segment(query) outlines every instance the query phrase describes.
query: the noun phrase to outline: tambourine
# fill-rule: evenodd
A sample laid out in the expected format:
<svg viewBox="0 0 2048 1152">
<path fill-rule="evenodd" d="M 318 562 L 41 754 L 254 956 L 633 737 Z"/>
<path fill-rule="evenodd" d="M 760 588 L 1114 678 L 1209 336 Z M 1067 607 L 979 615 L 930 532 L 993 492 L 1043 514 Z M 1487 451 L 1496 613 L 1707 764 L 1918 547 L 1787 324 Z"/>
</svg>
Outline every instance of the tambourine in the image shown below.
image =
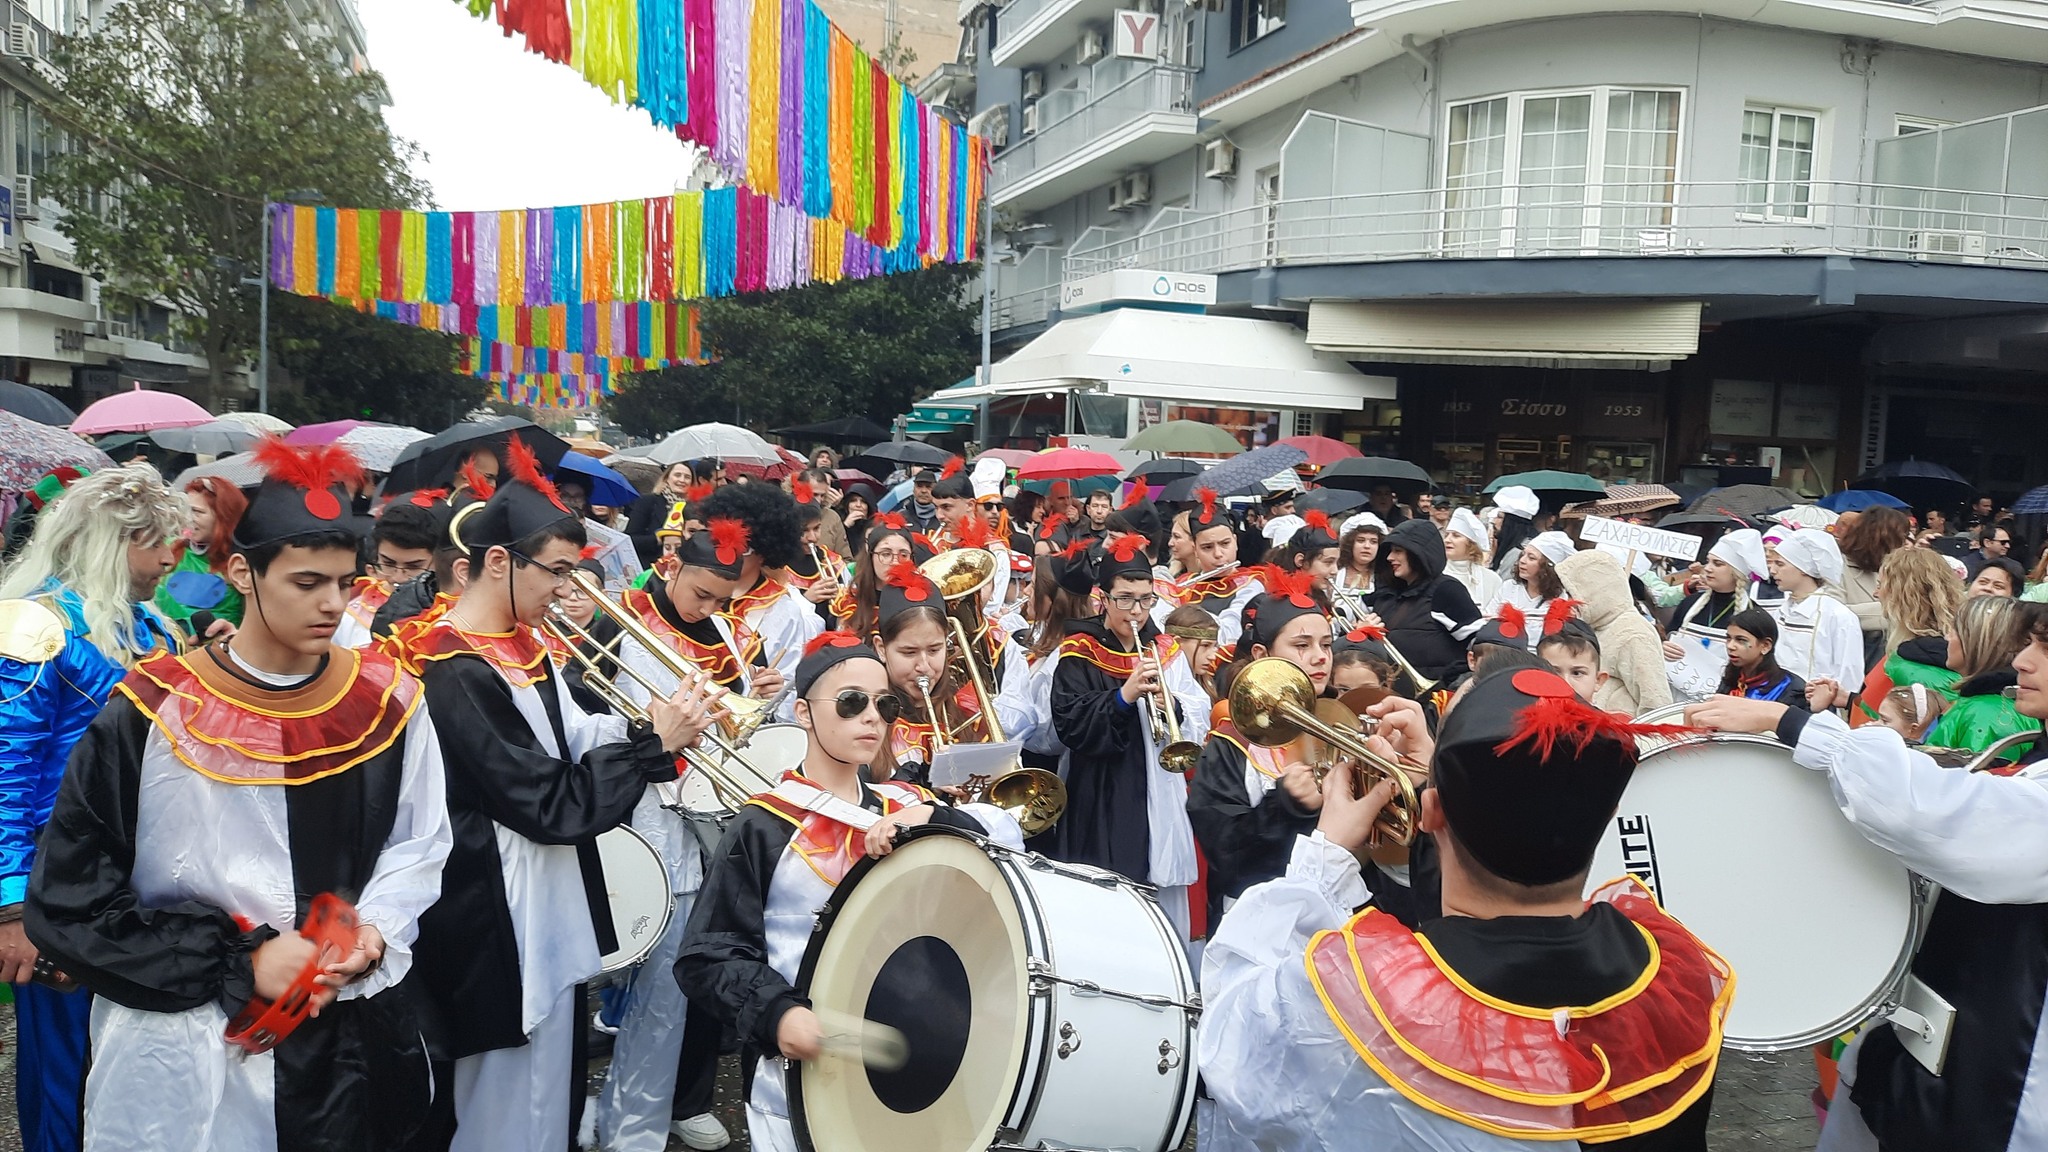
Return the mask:
<svg viewBox="0 0 2048 1152">
<path fill-rule="evenodd" d="M 327 961 L 328 947 L 345 957 L 357 947 L 358 914 L 352 905 L 333 894 L 323 894 L 313 899 L 299 934 L 319 946 L 312 958 L 275 1003 L 254 996 L 230 1021 L 224 1034 L 227 1042 L 253 1055 L 268 1052 L 295 1030 L 309 1016 L 313 999 L 321 987 L 316 981 Z"/>
</svg>

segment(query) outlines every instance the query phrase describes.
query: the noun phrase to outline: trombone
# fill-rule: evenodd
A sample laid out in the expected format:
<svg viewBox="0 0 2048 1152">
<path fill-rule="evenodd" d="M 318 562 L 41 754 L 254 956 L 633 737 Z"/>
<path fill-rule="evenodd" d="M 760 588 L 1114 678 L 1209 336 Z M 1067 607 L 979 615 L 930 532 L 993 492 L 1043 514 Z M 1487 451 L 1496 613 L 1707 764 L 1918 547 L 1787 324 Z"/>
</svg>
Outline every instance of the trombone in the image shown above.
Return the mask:
<svg viewBox="0 0 2048 1152">
<path fill-rule="evenodd" d="M 654 698 L 666 695 L 658 686 L 623 661 L 619 648 L 627 638 L 633 640 L 682 682 L 697 678 L 701 673 L 618 602 L 609 597 L 596 577 L 578 570 L 570 580 L 620 629 L 620 636 L 607 644 L 568 616 L 557 603 L 544 625 L 584 669 L 584 683 L 627 720 L 647 720 L 647 709 L 634 702 L 619 683 L 619 672 L 629 676 Z M 775 788 L 779 778 L 759 768 L 740 751 L 769 716 L 769 705 L 745 696 L 726 695 L 719 702 L 729 715 L 702 735 L 717 755 L 708 755 L 696 748 L 682 754 L 692 768 L 703 771 L 720 803 L 735 811 L 752 796 Z"/>
<path fill-rule="evenodd" d="M 1408 846 L 1416 835 L 1419 804 L 1416 788 L 1404 765 L 1372 751 L 1363 733 L 1339 727 L 1318 713 L 1316 694 L 1308 675 L 1283 658 L 1269 657 L 1253 661 L 1238 674 L 1230 694 L 1230 715 L 1236 728 L 1250 743 L 1269 748 L 1287 745 L 1304 735 L 1315 737 L 1335 753 L 1355 760 L 1360 768 L 1353 781 L 1358 795 L 1383 779 L 1392 780 L 1396 792 L 1374 822 L 1374 838 Z"/>
<path fill-rule="evenodd" d="M 1170 773 L 1184 775 L 1195 767 L 1201 751 L 1201 746 L 1184 738 L 1179 726 L 1176 707 L 1166 689 L 1163 665 L 1156 647 L 1146 644 L 1141 651 L 1141 659 L 1148 658 L 1158 683 L 1157 693 L 1149 696 L 1154 720 L 1153 732 L 1164 735 L 1165 741 L 1158 751 L 1159 766 Z"/>
<path fill-rule="evenodd" d="M 1170 583 L 1170 587 L 1177 593 L 1213 578 L 1227 574 L 1240 567 L 1242 562 L 1234 560 L 1214 569 L 1192 575 Z"/>
</svg>

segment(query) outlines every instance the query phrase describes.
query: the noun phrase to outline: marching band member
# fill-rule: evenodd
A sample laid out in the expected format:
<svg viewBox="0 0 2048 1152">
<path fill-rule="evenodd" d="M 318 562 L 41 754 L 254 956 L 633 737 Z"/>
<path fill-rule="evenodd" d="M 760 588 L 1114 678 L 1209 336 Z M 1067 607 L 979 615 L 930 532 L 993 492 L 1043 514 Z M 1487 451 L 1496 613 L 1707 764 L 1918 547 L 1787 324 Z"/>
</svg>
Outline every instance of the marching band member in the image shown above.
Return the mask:
<svg viewBox="0 0 2048 1152">
<path fill-rule="evenodd" d="M 877 630 L 880 588 L 897 565 L 907 561 L 918 564 L 930 559 L 936 552 L 928 536 L 909 527 L 901 514 L 883 511 L 870 518 L 871 527 L 864 538 L 861 558 L 855 569 L 853 580 L 843 588 L 831 607 L 832 614 L 845 630 L 867 637 Z"/>
<path fill-rule="evenodd" d="M 691 512 L 706 522 L 722 518 L 737 520 L 747 526 L 749 543 L 738 591 L 726 610 L 760 636 L 769 656 L 768 662 L 784 684 L 790 680 L 807 641 L 824 630 L 824 623 L 811 604 L 782 578 L 802 550 L 801 529 L 793 500 L 773 485 L 763 484 L 732 484 L 718 489 Z"/>
<path fill-rule="evenodd" d="M 1668 681 L 1675 699 L 1694 702 L 1717 692 L 1721 672 L 1727 665 L 1727 623 L 1750 606 L 1748 588 L 1766 569 L 1760 534 L 1751 528 L 1725 532 L 1709 551 L 1699 588 L 1676 607 L 1670 636 L 1663 645 Z"/>
<path fill-rule="evenodd" d="M 1303 523 L 1288 539 L 1283 548 L 1277 566 L 1283 573 L 1308 573 L 1312 586 L 1323 593 L 1326 598 L 1331 596 L 1339 565 L 1338 540 L 1325 513 L 1312 509 L 1301 516 Z"/>
<path fill-rule="evenodd" d="M 1766 550 L 1766 562 L 1773 582 L 1784 597 L 1768 608 L 1779 623 L 1778 661 L 1786 670 L 1812 684 L 1823 679 L 1833 684 L 1834 699 L 1816 703 L 1823 709 L 1847 704 L 1850 689 L 1861 685 L 1864 675 L 1862 633 L 1854 613 L 1839 599 L 1822 591 L 1824 585 L 1838 584 L 1843 574 L 1843 560 L 1836 540 L 1824 530 L 1800 529 L 1787 533 Z"/>
<path fill-rule="evenodd" d="M 1432 762 L 1432 786 L 1420 792 L 1420 827 L 1438 841 L 1443 911 L 1411 929 L 1375 907 L 1354 915 L 1369 895 L 1360 871 L 1376 817 L 1392 793 L 1384 781 L 1356 800 L 1348 761 L 1332 770 L 1314 834 L 1296 838 L 1284 876 L 1246 891 L 1213 934 L 1204 956 L 1200 1065 L 1214 1101 L 1199 1123 L 1204 1147 L 1295 1152 L 1329 1149 L 1538 1149 L 1562 1140 L 1613 1142 L 1613 1147 L 1703 1147 L 1720 1036 L 1735 985 L 1726 965 L 1628 880 L 1582 896 L 1595 849 L 1633 770 L 1639 727 L 1582 703 L 1554 673 L 1525 668 L 1486 675 L 1467 689 L 1431 748 L 1416 712 L 1397 708 L 1381 721 L 1407 755 Z"/>
<path fill-rule="evenodd" d="M 445 490 L 425 490 L 401 495 L 389 503 L 379 515 L 370 534 L 371 555 L 370 572 L 358 579 L 334 639 L 341 647 L 358 648 L 371 644 L 376 616 L 398 589 L 433 572 L 436 543 L 445 529 L 435 509 L 446 498 Z"/>
<path fill-rule="evenodd" d="M 1087 617 L 1093 577 L 1085 562 L 1086 541 L 1075 540 L 1062 553 L 1039 557 L 1034 567 L 1028 638 L 1021 675 L 1015 671 L 1003 681 L 997 700 L 998 717 L 1007 736 L 1022 743 L 1022 760 L 1025 766 L 1063 773 L 1067 751 L 1052 720 L 1052 684 L 1058 653 L 1072 621 Z"/>
<path fill-rule="evenodd" d="M 91 998 L 30 982 L 38 957 L 22 924 L 22 905 L 38 850 L 38 837 L 49 821 L 69 756 L 134 661 L 179 646 L 172 628 L 148 602 L 176 557 L 176 543 L 187 521 L 187 508 L 147 463 L 100 469 L 53 492 L 38 512 L 33 532 L 0 581 L 0 604 L 28 598 L 58 616 L 63 646 L 52 656 L 0 627 L 0 979 L 13 985 L 16 1018 L 17 1102 L 24 1147 L 31 1152 L 73 1152 L 80 1147 L 78 1106 L 85 1074 Z"/>
<path fill-rule="evenodd" d="M 182 656 L 161 650 L 131 671 L 77 746 L 43 839 L 25 910 L 28 932 L 59 970 L 93 990 L 92 1062 L 82 1101 L 88 1148 L 355 1149 L 397 1147 L 426 1114 L 428 1067 L 406 985 L 420 915 L 436 900 L 451 838 L 438 748 L 417 681 L 389 657 L 332 643 L 356 568 L 362 520 L 352 509 L 364 473 L 344 447 L 293 449 L 271 438 L 254 453 L 266 475 L 235 531 L 226 574 L 249 605 L 239 632 Z M 280 1000 L 304 971 L 318 967 L 315 1012 L 268 1051 L 248 1056 L 222 1040 L 236 1014 Z M 332 893 L 354 902 L 353 948 L 330 954 L 296 930 L 315 897 Z M 82 489 L 65 500 L 103 514 Z"/>
<path fill-rule="evenodd" d="M 514 437 L 508 446 L 509 478 L 457 530 L 471 557 L 472 577 L 455 606 L 420 638 L 416 649 L 444 760 L 455 843 L 445 871 L 442 898 L 422 919 L 416 959 L 426 1003 L 422 1021 L 437 1060 L 453 1062 L 437 1079 L 437 1116 L 426 1146 L 481 1152 L 558 1152 L 576 1131 L 585 1032 L 582 987 L 615 943 L 594 839 L 629 818 L 649 784 L 676 778 L 675 757 L 711 723 L 704 692 L 694 684 L 667 701 L 649 702 L 649 724 L 588 715 L 569 701 L 537 630 L 568 581 L 585 540 L 580 520 L 559 503 L 529 450 Z"/>
<path fill-rule="evenodd" d="M 1071 622 L 1054 667 L 1051 712 L 1057 735 L 1070 750 L 1067 766 L 1068 807 L 1053 831 L 1052 856 L 1066 861 L 1096 865 L 1158 888 L 1161 906 L 1185 940 L 1190 927 L 1185 888 L 1197 878 L 1193 839 L 1186 813 L 1186 780 L 1159 767 L 1159 746 L 1166 738 L 1144 697 L 1158 697 L 1160 708 L 1175 708 L 1183 739 L 1198 742 L 1206 735 L 1210 701 L 1170 639 L 1164 639 L 1149 618 L 1154 599 L 1151 566 L 1138 536 L 1119 533 L 1091 550 L 1095 584 L 1106 598 L 1102 617 Z"/>
<path fill-rule="evenodd" d="M 788 584 L 820 613 L 822 619 L 829 614 L 829 606 L 839 595 L 844 564 L 843 557 L 822 544 L 825 509 L 818 501 L 815 490 L 809 481 L 800 476 L 793 480 L 791 494 L 797 508 L 801 549 L 788 567 Z"/>
<path fill-rule="evenodd" d="M 1500 587 L 1502 578 L 1485 564 L 1491 539 L 1483 523 L 1470 509 L 1458 508 L 1453 511 L 1444 533 L 1447 560 L 1444 572 L 1465 586 L 1475 605 L 1487 605 Z"/>
<path fill-rule="evenodd" d="M 1408 519 L 1394 526 L 1381 546 L 1376 566 L 1372 613 L 1364 622 L 1384 630 L 1386 643 L 1402 652 L 1423 676 L 1439 678 L 1464 666 L 1466 642 L 1480 627 L 1482 615 L 1459 582 L 1442 574 L 1446 556 L 1442 536 L 1428 520 Z"/>
<path fill-rule="evenodd" d="M 2048 986 L 2048 788 L 2039 776 L 1946 769 L 1880 724 L 1852 729 L 1834 713 L 1805 711 L 1787 704 L 1718 696 L 1687 708 L 1687 722 L 1725 731 L 1773 734 L 1790 748 L 1798 765 L 1827 773 L 1837 805 L 1862 835 L 1941 888 L 1912 966 L 1912 977 L 1956 1009 L 1943 1067 L 1933 1073 L 1908 1054 L 1893 1027 L 1867 1026 L 1839 1059 L 1840 1083 L 1819 1144 L 1823 1152 L 1874 1152 L 1878 1149 L 1983 1152 L 2040 1148 L 2048 1138 L 2048 1096 L 2041 1083 Z M 2018 710 L 2037 721 L 2048 717 L 2048 606 L 2021 604 L 2016 625 L 2022 647 L 2013 662 Z M 2038 742 L 2023 760 L 2037 765 L 2048 753 Z"/>
<path fill-rule="evenodd" d="M 684 1098 L 677 1123 L 704 1129 L 703 1142 L 716 1142 L 709 1110 L 715 1077 L 720 1028 L 707 1008 L 686 1002 L 673 971 L 690 911 L 704 878 L 700 845 L 668 784 L 646 789 L 629 822 L 662 857 L 677 904 L 665 933 L 625 987 L 626 1001 L 597 1110 L 597 1145 L 609 1152 L 661 1152 L 671 1131 L 672 1100 Z M 749 540 L 745 524 L 718 517 L 681 544 L 669 579 L 624 595 L 622 607 L 716 687 L 768 702 L 780 691 L 780 679 L 761 666 L 761 644 L 740 621 L 721 612 L 741 580 Z M 644 706 L 655 688 L 667 695 L 683 687 L 671 668 L 630 637 L 620 645 L 620 662 L 631 671 L 614 682 L 634 704 Z M 685 1058 L 693 1077 L 679 1084 L 679 1058 Z"/>
<path fill-rule="evenodd" d="M 1193 831 L 1208 864 L 1209 924 L 1213 924 L 1247 887 L 1282 875 L 1293 840 L 1312 831 L 1323 799 L 1315 767 L 1296 758 L 1300 747 L 1268 748 L 1249 744 L 1230 721 L 1227 702 L 1220 704 L 1190 784 L 1187 811 Z M 1245 608 L 1245 631 L 1239 642 L 1238 664 L 1277 655 L 1301 669 L 1320 696 L 1329 686 L 1332 664 L 1331 623 L 1309 591 L 1313 579 L 1306 573 L 1267 572 L 1263 581 L 1268 590 Z"/>
<path fill-rule="evenodd" d="M 1244 606 L 1263 591 L 1253 574 L 1238 565 L 1239 557 L 1236 530 L 1213 489 L 1197 488 L 1194 492 L 1200 506 L 1189 511 L 1188 526 L 1192 533 L 1198 572 L 1173 586 L 1171 594 L 1158 600 L 1155 623 L 1174 608 L 1189 604 L 1204 608 L 1218 620 L 1219 644 L 1227 647 L 1236 643 L 1242 627 L 1241 614 Z"/>
<path fill-rule="evenodd" d="M 399 586 L 374 615 L 371 634 L 417 673 L 417 667 L 411 661 L 409 641 L 416 639 L 451 608 L 469 580 L 469 558 L 453 534 L 454 519 L 466 508 L 486 502 L 496 485 L 465 465 L 469 472 L 466 483 L 451 494 L 445 503 L 436 501 L 427 509 L 434 514 L 435 528 L 434 566 L 429 574 Z"/>
<path fill-rule="evenodd" d="M 886 856 L 899 829 L 934 823 L 982 834 L 1013 849 L 1020 846 L 1019 828 L 1012 817 L 989 805 L 937 806 L 929 792 L 901 781 L 863 782 L 860 769 L 885 757 L 888 732 L 902 705 L 875 650 L 851 633 L 833 632 L 813 639 L 795 674 L 796 718 L 809 735 L 805 757 L 774 791 L 756 797 L 733 819 L 692 912 L 675 974 L 687 997 L 710 1007 L 762 1055 L 746 1108 L 751 1146 L 759 1152 L 796 1152 L 785 1082 L 792 1062 L 818 1059 L 824 1041 L 819 1021 L 792 987 L 819 910 L 861 855 Z"/>
<path fill-rule="evenodd" d="M 961 683 L 953 668 L 954 645 L 943 598 L 937 585 L 906 560 L 891 571 L 881 590 L 878 626 L 871 639 L 889 678 L 891 690 L 906 704 L 891 725 L 885 756 L 872 765 L 874 778 L 927 782 L 936 748 L 955 741 L 954 732 L 978 715 L 984 705 L 970 684 Z"/>
</svg>

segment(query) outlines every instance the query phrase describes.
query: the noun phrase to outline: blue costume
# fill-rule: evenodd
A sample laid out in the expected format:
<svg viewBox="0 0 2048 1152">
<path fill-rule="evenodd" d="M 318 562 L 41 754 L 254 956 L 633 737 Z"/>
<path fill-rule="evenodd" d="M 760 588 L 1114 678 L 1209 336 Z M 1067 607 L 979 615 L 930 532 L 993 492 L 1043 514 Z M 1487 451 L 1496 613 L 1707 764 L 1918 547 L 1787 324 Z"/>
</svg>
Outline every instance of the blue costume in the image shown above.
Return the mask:
<svg viewBox="0 0 2048 1152">
<path fill-rule="evenodd" d="M 81 596 L 61 586 L 34 599 L 63 618 L 66 645 L 47 663 L 31 663 L 0 657 L 0 907 L 24 901 L 40 829 L 48 821 L 69 754 L 127 670 L 106 657 L 88 637 Z M 81 1146 L 79 1115 L 89 1029 L 90 997 L 82 992 L 63 993 L 37 984 L 14 985 L 17 1019 L 17 1101 L 26 1152 L 73 1152 Z M 162 619 L 140 604 L 132 606 L 131 634 L 122 641 L 139 655 L 176 646 Z"/>
</svg>

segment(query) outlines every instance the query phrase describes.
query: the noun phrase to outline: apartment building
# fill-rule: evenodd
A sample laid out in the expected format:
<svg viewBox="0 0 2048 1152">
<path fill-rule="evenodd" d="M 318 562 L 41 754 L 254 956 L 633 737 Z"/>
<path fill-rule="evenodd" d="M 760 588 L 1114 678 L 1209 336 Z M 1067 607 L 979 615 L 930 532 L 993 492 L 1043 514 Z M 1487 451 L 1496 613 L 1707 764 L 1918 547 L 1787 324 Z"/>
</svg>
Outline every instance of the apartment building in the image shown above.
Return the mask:
<svg viewBox="0 0 2048 1152">
<path fill-rule="evenodd" d="M 955 104 L 994 142 L 994 343 L 1023 357 L 1059 351 L 1062 330 L 1104 322 L 1061 307 L 1113 269 L 1215 279 L 1205 318 L 1280 324 L 1317 364 L 1344 363 L 1375 384 L 1321 397 L 1309 386 L 1262 409 L 1194 403 L 1157 364 L 1143 386 L 1074 377 L 1017 369 L 936 399 L 978 412 L 991 443 L 1028 442 L 1065 430 L 1117 437 L 1157 419 L 1192 418 L 1231 425 L 1249 442 L 1311 429 L 1426 462 L 1445 486 L 1468 491 L 1499 472 L 1547 466 L 1590 471 L 1616 482 L 1694 479 L 1726 464 L 1770 467 L 1782 482 L 1824 490 L 1888 458 L 1939 459 L 1994 491 L 2011 492 L 2048 471 L 2048 391 L 2035 384 L 2048 353 L 2048 2 L 1947 0 L 1225 0 L 966 0 Z"/>
</svg>

